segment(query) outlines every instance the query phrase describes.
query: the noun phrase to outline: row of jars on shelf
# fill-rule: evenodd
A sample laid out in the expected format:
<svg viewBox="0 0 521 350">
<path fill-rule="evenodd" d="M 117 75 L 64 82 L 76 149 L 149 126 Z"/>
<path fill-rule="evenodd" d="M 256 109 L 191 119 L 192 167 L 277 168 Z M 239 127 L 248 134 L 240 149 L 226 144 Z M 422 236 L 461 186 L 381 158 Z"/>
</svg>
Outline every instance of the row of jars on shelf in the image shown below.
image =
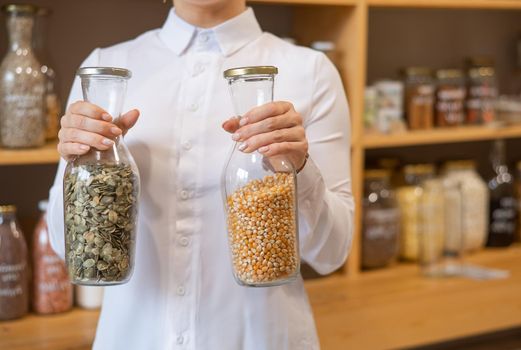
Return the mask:
<svg viewBox="0 0 521 350">
<path fill-rule="evenodd" d="M 32 238 L 32 254 L 29 256 L 25 237 L 16 218 L 16 207 L 12 205 L 0 206 L 0 321 L 18 318 L 28 314 L 30 307 L 36 314 L 54 314 L 69 311 L 73 305 L 73 286 L 70 282 L 64 261 L 51 248 L 48 229 L 45 219 L 47 201 L 42 201 L 39 205 L 41 216 Z M 101 306 L 103 287 L 75 286 L 75 297 L 77 305 L 84 308 L 96 308 Z"/>
<path fill-rule="evenodd" d="M 8 148 L 26 148 L 43 146 L 47 140 L 55 139 L 59 128 L 59 118 L 61 114 L 61 106 L 56 89 L 56 73 L 49 65 L 44 43 L 46 22 L 50 10 L 26 4 L 11 4 L 2 6 L 2 11 L 5 15 L 9 42 L 8 51 L 0 64 L 0 146 Z"/>
<path fill-rule="evenodd" d="M 498 96 L 498 86 L 494 66 L 491 60 L 473 58 L 469 60 L 467 72 L 460 69 L 441 69 L 436 71 L 423 67 L 411 67 L 403 70 L 403 80 L 382 80 L 366 88 L 365 95 L 365 122 L 367 129 L 384 133 L 403 130 L 406 126 L 409 130 L 430 129 L 435 126 L 442 127 L 448 127 L 469 124 L 484 124 L 495 122 L 506 124 L 521 122 L 521 96 Z M 404 114 L 406 123 L 403 118 Z"/>
<path fill-rule="evenodd" d="M 362 264 L 363 268 L 376 268 L 386 266 L 399 258 L 403 260 L 418 262 L 428 270 L 447 257 L 459 258 L 466 253 L 474 252 L 486 246 L 508 246 L 521 236 L 519 222 L 519 207 L 513 178 L 502 156 L 504 145 L 502 141 L 498 141 L 494 144 L 493 157 L 493 175 L 485 181 L 480 176 L 476 170 L 476 164 L 470 160 L 449 161 L 443 165 L 437 175 L 434 164 L 405 165 L 400 173 L 388 169 L 369 169 L 365 172 L 363 212 Z M 521 176 L 521 161 L 517 166 Z"/>
</svg>

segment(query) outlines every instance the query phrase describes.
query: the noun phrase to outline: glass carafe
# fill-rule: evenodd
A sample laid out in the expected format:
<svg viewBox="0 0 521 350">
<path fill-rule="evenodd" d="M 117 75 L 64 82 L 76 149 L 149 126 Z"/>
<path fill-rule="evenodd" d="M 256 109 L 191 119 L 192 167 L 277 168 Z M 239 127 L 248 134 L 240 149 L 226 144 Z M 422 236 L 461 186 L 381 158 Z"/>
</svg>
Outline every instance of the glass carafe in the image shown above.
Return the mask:
<svg viewBox="0 0 521 350">
<path fill-rule="evenodd" d="M 104 152 L 93 148 L 88 153 L 69 162 L 64 175 L 64 205 L 66 260 L 71 281 L 76 284 L 91 285 L 111 285 L 125 283 L 131 278 L 134 263 L 137 213 L 138 213 L 139 173 L 131 154 L 120 136 L 116 138 L 112 147 Z M 126 90 L 126 84 L 132 73 L 126 69 L 106 67 L 79 68 L 78 74 L 81 79 L 84 100 L 99 106 L 115 118 L 114 123 L 118 124 Z"/>
<path fill-rule="evenodd" d="M 290 282 L 298 277 L 300 266 L 298 239 L 298 229 L 296 187 L 296 174 L 294 166 L 283 156 L 267 157 L 258 152 L 246 153 L 240 152 L 236 143 L 223 171 L 222 184 L 227 220 L 229 245 L 235 279 L 240 285 L 251 286 L 273 286 Z M 232 68 L 223 73 L 228 82 L 235 110 L 239 118 L 254 107 L 271 102 L 273 98 L 274 78 L 278 71 L 276 67 L 266 66 Z"/>
<path fill-rule="evenodd" d="M 45 77 L 40 70 L 40 64 L 33 53 L 32 42 L 32 33 L 36 8 L 31 5 L 12 4 L 1 7 L 3 11 L 7 16 L 7 26 L 9 37 L 9 49 L 0 66 L 0 144 L 5 147 L 16 148 L 38 147 L 45 144 L 45 107 L 44 103 L 45 89 Z"/>
</svg>

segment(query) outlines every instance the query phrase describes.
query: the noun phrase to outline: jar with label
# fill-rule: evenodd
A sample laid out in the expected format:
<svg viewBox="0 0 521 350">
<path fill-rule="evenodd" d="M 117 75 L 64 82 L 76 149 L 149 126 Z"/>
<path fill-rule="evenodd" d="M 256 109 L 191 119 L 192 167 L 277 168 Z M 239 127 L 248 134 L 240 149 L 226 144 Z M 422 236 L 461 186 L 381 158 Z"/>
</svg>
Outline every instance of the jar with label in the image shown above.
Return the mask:
<svg viewBox="0 0 521 350">
<path fill-rule="evenodd" d="M 134 264 L 136 233 L 138 212 L 139 174 L 136 164 L 122 137 L 118 136 L 109 150 L 101 151 L 93 148 L 86 154 L 69 161 L 65 170 L 63 186 L 65 238 L 65 254 L 70 279 L 74 284 L 95 285 L 114 285 L 128 282 L 132 274 Z M 126 69 L 109 67 L 85 67 L 78 70 L 82 86 L 84 100 L 101 107 L 114 118 L 114 123 L 118 124 L 126 92 L 126 84 L 132 73 Z"/>
<path fill-rule="evenodd" d="M 423 181 L 421 185 L 422 191 L 419 208 L 419 224 L 418 228 L 419 244 L 419 260 L 423 273 L 428 276 L 443 276 L 445 271 L 443 262 L 445 218 L 445 201 L 442 182 L 434 177 Z"/>
<path fill-rule="evenodd" d="M 383 80 L 375 83 L 375 87 L 377 95 L 377 109 L 376 124 L 377 128 L 381 133 L 398 132 L 405 130 L 405 124 L 403 118 L 403 105 L 404 87 L 402 81 L 390 80 Z"/>
<path fill-rule="evenodd" d="M 29 302 L 28 297 L 29 292 L 28 281 L 29 272 L 27 250 L 25 239 L 16 219 L 16 207 L 11 205 L 0 206 L 0 320 L 6 320 L 18 318 L 24 316 L 28 311 Z"/>
<path fill-rule="evenodd" d="M 240 144 L 236 143 L 223 171 L 222 182 L 227 220 L 228 238 L 234 276 L 238 284 L 246 286 L 273 286 L 292 282 L 298 277 L 300 268 L 298 237 L 298 229 L 296 181 L 296 173 L 293 165 L 285 156 L 276 156 L 268 157 L 259 152 L 245 153 L 240 150 Z M 275 75 L 279 72 L 277 68 L 272 66 L 254 66 L 228 69 L 223 75 L 227 79 L 236 115 L 242 116 L 255 107 L 272 101 Z"/>
<path fill-rule="evenodd" d="M 397 191 L 397 196 L 400 214 L 400 256 L 403 260 L 412 261 L 418 261 L 420 254 L 419 250 L 420 246 L 420 235 L 421 225 L 428 224 L 429 218 L 422 215 L 422 201 L 423 189 L 421 185 L 425 180 L 434 178 L 435 172 L 434 164 L 416 164 L 414 165 L 407 165 L 403 168 L 404 186 L 399 187 Z M 438 220 L 436 217 L 431 220 Z"/>
<path fill-rule="evenodd" d="M 0 144 L 5 147 L 12 148 L 22 148 L 43 146 L 45 142 L 45 77 L 40 70 L 41 66 L 34 55 L 32 45 L 32 33 L 36 9 L 33 5 L 11 4 L 2 6 L 3 12 L 7 14 L 7 26 L 9 38 L 9 49 L 0 66 Z"/>
<path fill-rule="evenodd" d="M 420 67 L 411 67 L 404 70 L 405 80 L 405 111 L 409 129 L 413 130 L 424 129 L 432 129 L 434 122 L 434 101 L 435 87 L 431 69 Z"/>
<path fill-rule="evenodd" d="M 465 120 L 465 104 L 466 92 L 464 75 L 462 71 L 458 69 L 444 69 L 436 71 L 437 85 L 436 96 L 435 113 L 436 125 L 440 127 L 458 126 L 464 124 Z"/>
<path fill-rule="evenodd" d="M 461 225 L 463 240 L 463 252 L 472 252 L 480 249 L 485 245 L 488 229 L 488 205 L 489 195 L 487 185 L 479 175 L 476 170 L 476 163 L 470 160 L 448 161 L 443 166 L 444 176 L 450 181 L 454 181 L 460 190 L 461 196 Z"/>
<path fill-rule="evenodd" d="M 32 305 L 35 312 L 41 314 L 52 314 L 68 311 L 72 306 L 72 286 L 69 280 L 65 263 L 53 250 L 50 244 L 48 228 L 45 218 L 47 207 L 47 201 L 40 201 L 39 206 L 41 216 L 34 233 L 32 246 L 33 252 L 33 282 Z"/>
<path fill-rule="evenodd" d="M 390 172 L 382 169 L 370 169 L 365 171 L 363 211 L 362 248 L 362 268 L 376 268 L 383 267 L 394 261 L 398 253 L 399 225 L 399 212 L 397 203 L 395 198 L 395 194 L 390 185 Z"/>
<path fill-rule="evenodd" d="M 51 12 L 50 8 L 39 7 L 37 13 L 35 24 L 34 37 L 34 48 L 37 58 L 41 64 L 40 71 L 45 77 L 45 106 L 46 128 L 46 140 L 52 140 L 57 138 L 58 134 L 61 115 L 61 102 L 57 92 L 57 84 L 56 73 L 51 64 L 46 45 L 47 28 L 49 19 Z"/>
<path fill-rule="evenodd" d="M 508 168 L 506 161 L 505 150 L 505 140 L 494 140 L 490 159 L 491 161 L 491 166 L 489 170 L 488 183 L 488 187 L 490 191 L 489 216 L 489 228 L 487 246 L 500 247 L 508 246 L 512 244 L 517 231 L 518 217 L 518 208 L 515 196 L 514 179 Z"/>
<path fill-rule="evenodd" d="M 489 123 L 495 120 L 495 104 L 498 94 L 497 83 L 494 67 L 474 67 L 469 69 L 468 74 L 469 83 L 467 97 L 467 124 L 480 124 Z"/>
</svg>

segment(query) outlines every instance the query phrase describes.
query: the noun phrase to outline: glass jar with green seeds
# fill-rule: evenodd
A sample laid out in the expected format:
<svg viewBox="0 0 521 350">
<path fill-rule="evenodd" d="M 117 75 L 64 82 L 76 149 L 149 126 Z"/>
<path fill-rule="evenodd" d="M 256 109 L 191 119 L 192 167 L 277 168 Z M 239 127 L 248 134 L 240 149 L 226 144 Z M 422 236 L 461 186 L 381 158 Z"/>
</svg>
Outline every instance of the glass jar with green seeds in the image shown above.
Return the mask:
<svg viewBox="0 0 521 350">
<path fill-rule="evenodd" d="M 66 261 L 70 278 L 73 283 L 84 285 L 112 285 L 125 283 L 130 279 L 134 263 L 139 187 L 139 172 L 131 154 L 120 135 L 109 150 L 103 151 L 92 149 L 86 154 L 69 162 L 64 175 L 64 208 Z M 80 68 L 77 74 L 81 77 L 84 99 L 101 107 L 117 119 L 120 114 L 126 90 L 126 83 L 130 76 L 130 71 L 121 68 L 99 67 Z"/>
</svg>

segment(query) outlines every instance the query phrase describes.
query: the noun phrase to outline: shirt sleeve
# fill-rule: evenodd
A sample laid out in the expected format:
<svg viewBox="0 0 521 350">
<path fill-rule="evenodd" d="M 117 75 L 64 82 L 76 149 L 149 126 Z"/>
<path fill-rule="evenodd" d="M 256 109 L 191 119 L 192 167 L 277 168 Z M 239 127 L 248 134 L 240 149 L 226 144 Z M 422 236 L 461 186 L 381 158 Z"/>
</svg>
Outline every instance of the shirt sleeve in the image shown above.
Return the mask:
<svg viewBox="0 0 521 350">
<path fill-rule="evenodd" d="M 351 246 L 353 231 L 354 203 L 351 187 L 350 164 L 350 128 L 348 104 L 339 74 L 331 62 L 322 53 L 317 60 L 312 99 L 313 103 L 310 115 L 305 118 L 305 126 L 309 147 L 309 158 L 304 168 L 297 176 L 298 185 L 300 244 L 302 258 L 319 273 L 324 274 L 330 273 L 342 266 L 346 259 Z"/>
<path fill-rule="evenodd" d="M 46 219 L 48 224 L 50 240 L 51 245 L 54 251 L 63 259 L 65 258 L 64 226 L 63 201 L 63 176 L 67 164 L 64 159 L 60 159 L 56 176 L 53 185 L 50 190 L 49 197 L 49 202 Z M 72 103 L 83 99 L 80 79 L 77 76 L 74 81 L 68 98 L 67 107 Z M 97 66 L 99 63 L 99 49 L 96 49 L 84 60 L 80 67 L 93 66 Z"/>
</svg>

